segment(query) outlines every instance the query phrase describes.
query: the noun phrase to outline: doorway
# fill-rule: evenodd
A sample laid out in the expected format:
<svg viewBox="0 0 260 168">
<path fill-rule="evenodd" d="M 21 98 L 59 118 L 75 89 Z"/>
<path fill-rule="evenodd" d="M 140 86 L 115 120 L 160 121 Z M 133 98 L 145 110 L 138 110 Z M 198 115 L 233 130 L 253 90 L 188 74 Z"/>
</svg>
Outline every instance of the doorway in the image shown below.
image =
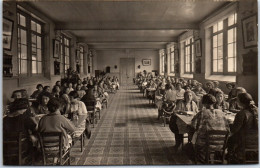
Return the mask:
<svg viewBox="0 0 260 168">
<path fill-rule="evenodd" d="M 133 83 L 133 79 L 135 76 L 135 58 L 120 58 L 120 79 L 121 85 L 132 85 Z"/>
</svg>

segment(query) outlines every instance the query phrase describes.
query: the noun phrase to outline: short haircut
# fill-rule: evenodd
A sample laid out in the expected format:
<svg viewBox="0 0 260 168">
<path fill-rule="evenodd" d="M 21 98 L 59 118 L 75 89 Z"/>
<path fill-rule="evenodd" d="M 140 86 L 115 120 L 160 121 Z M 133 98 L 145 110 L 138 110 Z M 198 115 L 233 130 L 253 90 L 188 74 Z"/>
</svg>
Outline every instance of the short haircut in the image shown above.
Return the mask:
<svg viewBox="0 0 260 168">
<path fill-rule="evenodd" d="M 75 99 L 79 97 L 79 93 L 78 95 L 77 91 L 71 91 L 69 94 L 69 96 L 74 98 Z"/>
<path fill-rule="evenodd" d="M 43 89 L 43 85 L 41 84 L 37 84 L 36 89 L 39 89 L 41 86 Z"/>
<path fill-rule="evenodd" d="M 48 87 L 50 88 L 50 86 L 45 86 L 44 85 L 43 90 L 46 91 Z"/>
<path fill-rule="evenodd" d="M 212 104 L 216 103 L 216 99 L 213 95 L 209 94 L 205 95 L 202 97 L 202 104 L 214 105 Z"/>
<path fill-rule="evenodd" d="M 47 105 L 49 112 L 52 113 L 56 112 L 56 109 L 57 111 L 60 107 L 60 103 L 58 98 L 53 98 L 51 99 L 50 99 Z"/>
</svg>

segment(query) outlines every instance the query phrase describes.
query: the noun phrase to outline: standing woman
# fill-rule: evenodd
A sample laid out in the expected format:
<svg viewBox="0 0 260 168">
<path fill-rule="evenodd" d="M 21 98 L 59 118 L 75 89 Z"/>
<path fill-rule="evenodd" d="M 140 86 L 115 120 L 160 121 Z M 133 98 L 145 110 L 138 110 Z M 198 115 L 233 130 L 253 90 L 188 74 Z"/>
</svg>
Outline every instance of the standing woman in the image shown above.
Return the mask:
<svg viewBox="0 0 260 168">
<path fill-rule="evenodd" d="M 232 126 L 231 127 L 231 136 L 228 141 L 228 155 L 232 163 L 243 163 L 243 159 L 245 158 L 244 154 L 244 150 L 247 144 L 253 145 L 258 143 L 258 110 L 256 106 L 254 105 L 254 101 L 249 93 L 241 93 L 237 95 L 237 103 L 241 110 L 236 114 L 234 122 Z"/>
</svg>

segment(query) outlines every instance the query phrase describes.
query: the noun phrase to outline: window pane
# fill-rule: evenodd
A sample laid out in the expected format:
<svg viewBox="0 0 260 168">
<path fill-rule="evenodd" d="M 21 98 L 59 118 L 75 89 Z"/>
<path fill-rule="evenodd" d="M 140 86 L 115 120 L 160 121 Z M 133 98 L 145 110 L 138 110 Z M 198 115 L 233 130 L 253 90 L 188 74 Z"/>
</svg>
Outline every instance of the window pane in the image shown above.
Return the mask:
<svg viewBox="0 0 260 168">
<path fill-rule="evenodd" d="M 228 43 L 230 43 L 234 42 L 234 31 L 235 30 L 231 29 L 229 30 L 228 31 Z"/>
<path fill-rule="evenodd" d="M 217 32 L 218 31 L 217 26 L 217 25 L 216 23 L 213 27 L 213 33 Z"/>
<path fill-rule="evenodd" d="M 234 49 L 234 43 L 230 43 L 232 44 L 228 44 L 228 57 L 234 57 L 234 51 L 233 53 Z"/>
<path fill-rule="evenodd" d="M 37 60 L 37 56 L 36 55 L 32 55 L 32 60 L 35 61 Z"/>
<path fill-rule="evenodd" d="M 42 48 L 41 45 L 41 37 L 37 36 L 37 48 L 41 49 Z"/>
<path fill-rule="evenodd" d="M 217 35 L 216 35 L 214 36 L 213 37 L 213 47 L 217 47 Z"/>
<path fill-rule="evenodd" d="M 37 73 L 37 63 L 36 65 L 37 62 L 36 61 L 32 61 L 32 73 L 35 74 Z"/>
<path fill-rule="evenodd" d="M 37 50 L 37 59 L 38 61 L 42 61 L 42 50 L 38 49 Z"/>
<path fill-rule="evenodd" d="M 223 33 L 219 33 L 221 34 L 218 34 L 218 46 L 222 46 L 223 44 Z"/>
<path fill-rule="evenodd" d="M 27 32 L 25 30 L 21 29 L 21 44 L 27 44 L 27 38 L 26 35 L 27 37 Z"/>
<path fill-rule="evenodd" d="M 218 52 L 217 48 L 214 48 L 213 51 L 213 59 L 217 59 L 217 50 Z"/>
<path fill-rule="evenodd" d="M 217 72 L 217 60 L 213 60 L 213 72 Z"/>
<path fill-rule="evenodd" d="M 22 15 L 20 13 L 20 20 L 19 18 L 20 24 L 21 25 L 25 27 L 26 27 L 26 18 Z"/>
<path fill-rule="evenodd" d="M 218 72 L 223 72 L 223 60 L 221 59 L 222 60 L 218 60 Z"/>
<path fill-rule="evenodd" d="M 37 24 L 37 32 L 40 33 L 41 33 L 41 25 L 39 24 Z"/>
<path fill-rule="evenodd" d="M 27 60 L 21 60 L 21 73 L 23 74 L 27 73 Z"/>
<path fill-rule="evenodd" d="M 234 24 L 235 22 L 234 14 L 233 14 L 229 16 L 228 19 L 228 26 L 230 26 Z"/>
<path fill-rule="evenodd" d="M 37 49 L 33 47 L 32 50 L 32 54 L 35 55 L 37 54 L 36 50 Z"/>
<path fill-rule="evenodd" d="M 233 28 L 234 34 L 234 41 L 238 41 L 235 39 L 237 38 L 236 35 L 237 31 L 236 33 L 236 28 Z"/>
<path fill-rule="evenodd" d="M 38 63 L 38 73 L 42 73 L 42 62 L 38 62 L 37 65 Z"/>
<path fill-rule="evenodd" d="M 222 59 L 223 57 L 223 47 L 221 46 L 222 47 L 218 47 L 218 59 Z"/>
<path fill-rule="evenodd" d="M 31 34 L 32 46 L 33 47 L 37 48 L 36 47 L 36 35 L 35 34 Z"/>
<path fill-rule="evenodd" d="M 23 59 L 27 59 L 27 46 L 23 45 L 21 45 L 21 58 Z"/>
<path fill-rule="evenodd" d="M 223 28 L 223 21 L 219 21 L 221 22 L 218 22 L 218 31 L 222 30 Z"/>
<path fill-rule="evenodd" d="M 235 67 L 234 62 L 234 58 L 228 58 L 228 72 L 234 72 L 235 69 L 233 68 Z"/>
<path fill-rule="evenodd" d="M 33 21 L 31 21 L 31 29 L 32 31 L 36 31 L 37 29 L 36 23 Z"/>
<path fill-rule="evenodd" d="M 234 19 L 235 21 L 233 22 L 237 23 L 237 13 L 234 14 Z"/>
</svg>

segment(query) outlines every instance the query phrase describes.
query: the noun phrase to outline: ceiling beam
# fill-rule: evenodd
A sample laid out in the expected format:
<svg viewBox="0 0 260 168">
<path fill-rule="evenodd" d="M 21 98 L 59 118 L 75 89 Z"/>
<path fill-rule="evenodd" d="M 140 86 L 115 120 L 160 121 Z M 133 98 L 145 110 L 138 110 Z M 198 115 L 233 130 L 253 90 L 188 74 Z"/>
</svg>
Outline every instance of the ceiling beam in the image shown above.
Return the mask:
<svg viewBox="0 0 260 168">
<path fill-rule="evenodd" d="M 128 22 L 122 21 L 118 22 L 114 22 L 110 21 L 112 22 L 77 22 L 63 23 L 61 22 L 55 23 L 55 29 L 58 30 L 72 30 L 70 31 L 77 30 L 182 30 L 186 31 L 191 30 L 195 30 L 199 29 L 199 24 L 197 23 L 186 24 L 169 22 L 158 22 L 160 21 L 152 22 L 147 21 L 141 22 L 136 22 L 138 21 L 132 22 Z"/>
<path fill-rule="evenodd" d="M 143 43 L 152 42 L 159 43 L 161 42 L 166 43 L 173 42 L 177 42 L 178 38 L 176 37 L 164 39 L 165 38 L 157 39 L 148 39 L 144 37 L 142 38 L 136 39 L 132 38 L 134 39 L 129 39 L 129 37 L 128 36 L 126 40 L 122 39 L 124 38 L 117 39 L 119 38 L 101 38 L 103 39 L 99 38 L 78 38 L 79 43 L 80 42 L 89 43 L 137 43 L 141 42 Z"/>
</svg>

